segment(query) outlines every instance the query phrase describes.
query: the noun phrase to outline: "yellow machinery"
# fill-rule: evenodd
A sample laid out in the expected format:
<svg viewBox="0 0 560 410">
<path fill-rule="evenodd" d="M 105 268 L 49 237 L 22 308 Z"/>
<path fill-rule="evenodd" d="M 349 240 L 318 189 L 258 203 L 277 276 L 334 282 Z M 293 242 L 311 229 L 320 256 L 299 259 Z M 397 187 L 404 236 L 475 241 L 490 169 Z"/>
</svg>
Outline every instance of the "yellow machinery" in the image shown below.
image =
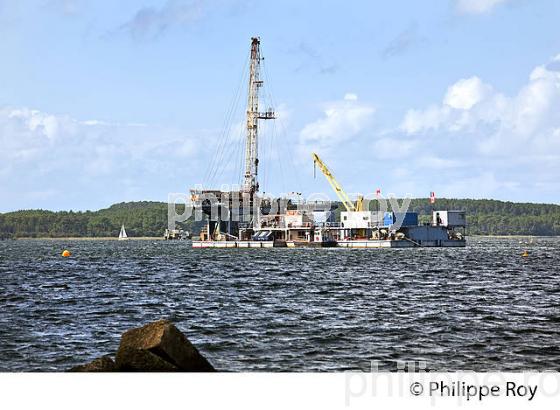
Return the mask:
<svg viewBox="0 0 560 410">
<path fill-rule="evenodd" d="M 316 153 L 312 153 L 312 157 L 314 162 L 314 166 L 318 165 L 320 169 L 335 192 L 338 197 L 341 201 L 348 212 L 363 211 L 363 197 L 361 196 L 358 197 L 356 204 L 353 203 L 337 181 L 332 173 L 325 164 Z"/>
</svg>

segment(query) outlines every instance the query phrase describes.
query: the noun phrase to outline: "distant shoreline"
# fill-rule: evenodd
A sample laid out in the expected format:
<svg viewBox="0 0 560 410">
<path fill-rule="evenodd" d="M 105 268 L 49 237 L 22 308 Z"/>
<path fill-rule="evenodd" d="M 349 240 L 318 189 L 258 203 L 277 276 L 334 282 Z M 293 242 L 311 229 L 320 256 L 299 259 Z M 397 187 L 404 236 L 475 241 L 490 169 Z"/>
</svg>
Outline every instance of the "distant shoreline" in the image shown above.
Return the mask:
<svg viewBox="0 0 560 410">
<path fill-rule="evenodd" d="M 26 240 L 30 241 L 37 240 L 51 240 L 53 241 L 60 240 L 91 241 L 96 240 L 110 240 L 119 241 L 118 237 L 34 237 L 36 238 L 28 237 L 19 237 L 17 238 L 10 238 L 13 240 Z M 510 239 L 531 238 L 560 238 L 560 236 L 556 235 L 525 235 L 514 234 L 510 235 L 467 235 L 466 238 L 490 238 L 505 239 L 512 238 Z M 161 240 L 166 240 L 162 237 L 158 236 L 156 237 L 128 237 L 127 241 L 128 240 L 132 241 Z"/>
<path fill-rule="evenodd" d="M 134 237 L 144 237 L 163 236 L 164 229 L 169 223 L 168 207 L 166 203 L 141 201 L 115 204 L 108 208 L 96 211 L 80 212 L 29 210 L 0 214 L 0 237 L 31 238 L 82 238 L 86 236 L 101 239 L 117 239 L 120 228 L 124 224 L 128 234 Z M 467 211 L 467 231 L 470 235 L 523 236 L 545 236 L 560 235 L 560 205 L 514 203 L 491 200 L 465 200 L 440 198 L 437 205 L 438 209 L 458 209 Z M 429 222 L 434 206 L 425 199 L 412 199 L 409 210 L 417 212 L 421 221 Z M 181 229 L 194 233 L 206 228 L 204 221 L 196 221 L 191 219 L 178 225 Z M 340 219 L 341 204 L 337 203 L 339 208 L 334 215 L 335 219 Z M 180 205 L 177 211 L 181 213 Z"/>
<path fill-rule="evenodd" d="M 556 238 L 560 236 L 556 235 L 524 235 L 516 234 L 514 235 L 467 235 L 467 237 L 473 237 L 498 238 Z"/>
<path fill-rule="evenodd" d="M 29 241 L 38 240 L 54 240 L 52 241 L 61 240 L 75 240 L 79 241 L 80 240 L 84 241 L 99 240 L 110 240 L 119 241 L 119 239 L 114 237 L 37 237 L 33 238 L 29 237 L 19 237 L 17 238 L 12 238 L 15 240 L 31 240 Z M 126 239 L 130 241 L 141 240 L 164 240 L 164 237 L 129 237 Z"/>
</svg>

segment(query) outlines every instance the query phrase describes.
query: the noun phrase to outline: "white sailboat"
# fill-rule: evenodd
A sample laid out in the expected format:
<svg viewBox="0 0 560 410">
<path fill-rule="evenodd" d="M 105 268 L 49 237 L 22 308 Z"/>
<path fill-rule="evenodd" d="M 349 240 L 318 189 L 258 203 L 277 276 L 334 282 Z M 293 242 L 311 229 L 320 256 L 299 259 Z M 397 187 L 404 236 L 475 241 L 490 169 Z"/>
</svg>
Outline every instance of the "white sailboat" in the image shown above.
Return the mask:
<svg viewBox="0 0 560 410">
<path fill-rule="evenodd" d="M 127 240 L 128 238 L 124 225 L 125 224 L 122 224 L 118 239 L 121 240 Z"/>
</svg>

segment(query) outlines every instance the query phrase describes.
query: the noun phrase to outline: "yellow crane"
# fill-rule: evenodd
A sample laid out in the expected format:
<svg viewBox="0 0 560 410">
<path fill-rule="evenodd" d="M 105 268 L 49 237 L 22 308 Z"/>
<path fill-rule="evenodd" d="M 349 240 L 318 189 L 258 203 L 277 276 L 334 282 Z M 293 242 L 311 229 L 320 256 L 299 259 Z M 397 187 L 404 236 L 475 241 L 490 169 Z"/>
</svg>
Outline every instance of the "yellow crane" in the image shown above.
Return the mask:
<svg viewBox="0 0 560 410">
<path fill-rule="evenodd" d="M 336 179 L 332 173 L 325 164 L 316 153 L 312 153 L 312 157 L 314 162 L 314 166 L 318 165 L 320 169 L 335 192 L 338 197 L 341 201 L 348 212 L 361 211 L 363 210 L 363 197 L 359 196 L 355 206 L 346 193 Z"/>
</svg>

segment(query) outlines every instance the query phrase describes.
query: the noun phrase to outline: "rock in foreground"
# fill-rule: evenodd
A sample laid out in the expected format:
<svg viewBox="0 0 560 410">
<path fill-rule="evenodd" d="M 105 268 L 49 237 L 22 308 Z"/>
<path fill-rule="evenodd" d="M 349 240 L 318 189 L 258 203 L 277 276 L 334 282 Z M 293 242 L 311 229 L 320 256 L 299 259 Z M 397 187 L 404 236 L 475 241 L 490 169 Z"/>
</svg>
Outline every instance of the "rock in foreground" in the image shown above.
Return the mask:
<svg viewBox="0 0 560 410">
<path fill-rule="evenodd" d="M 211 372 L 215 371 L 214 367 L 207 361 L 181 332 L 169 320 L 160 320 L 148 324 L 142 327 L 129 330 L 123 334 L 116 357 L 116 366 L 118 371 L 162 372 L 166 371 Z"/>
<path fill-rule="evenodd" d="M 181 370 L 177 366 L 161 358 L 148 350 L 139 349 L 127 347 L 123 347 L 118 351 L 116 359 L 118 366 L 117 371 L 127 372 L 176 372 Z"/>
<path fill-rule="evenodd" d="M 98 358 L 89 363 L 83 365 L 79 365 L 74 367 L 69 370 L 71 372 L 112 372 L 116 371 L 116 367 L 115 363 L 111 357 L 107 356 L 102 357 Z"/>
</svg>

